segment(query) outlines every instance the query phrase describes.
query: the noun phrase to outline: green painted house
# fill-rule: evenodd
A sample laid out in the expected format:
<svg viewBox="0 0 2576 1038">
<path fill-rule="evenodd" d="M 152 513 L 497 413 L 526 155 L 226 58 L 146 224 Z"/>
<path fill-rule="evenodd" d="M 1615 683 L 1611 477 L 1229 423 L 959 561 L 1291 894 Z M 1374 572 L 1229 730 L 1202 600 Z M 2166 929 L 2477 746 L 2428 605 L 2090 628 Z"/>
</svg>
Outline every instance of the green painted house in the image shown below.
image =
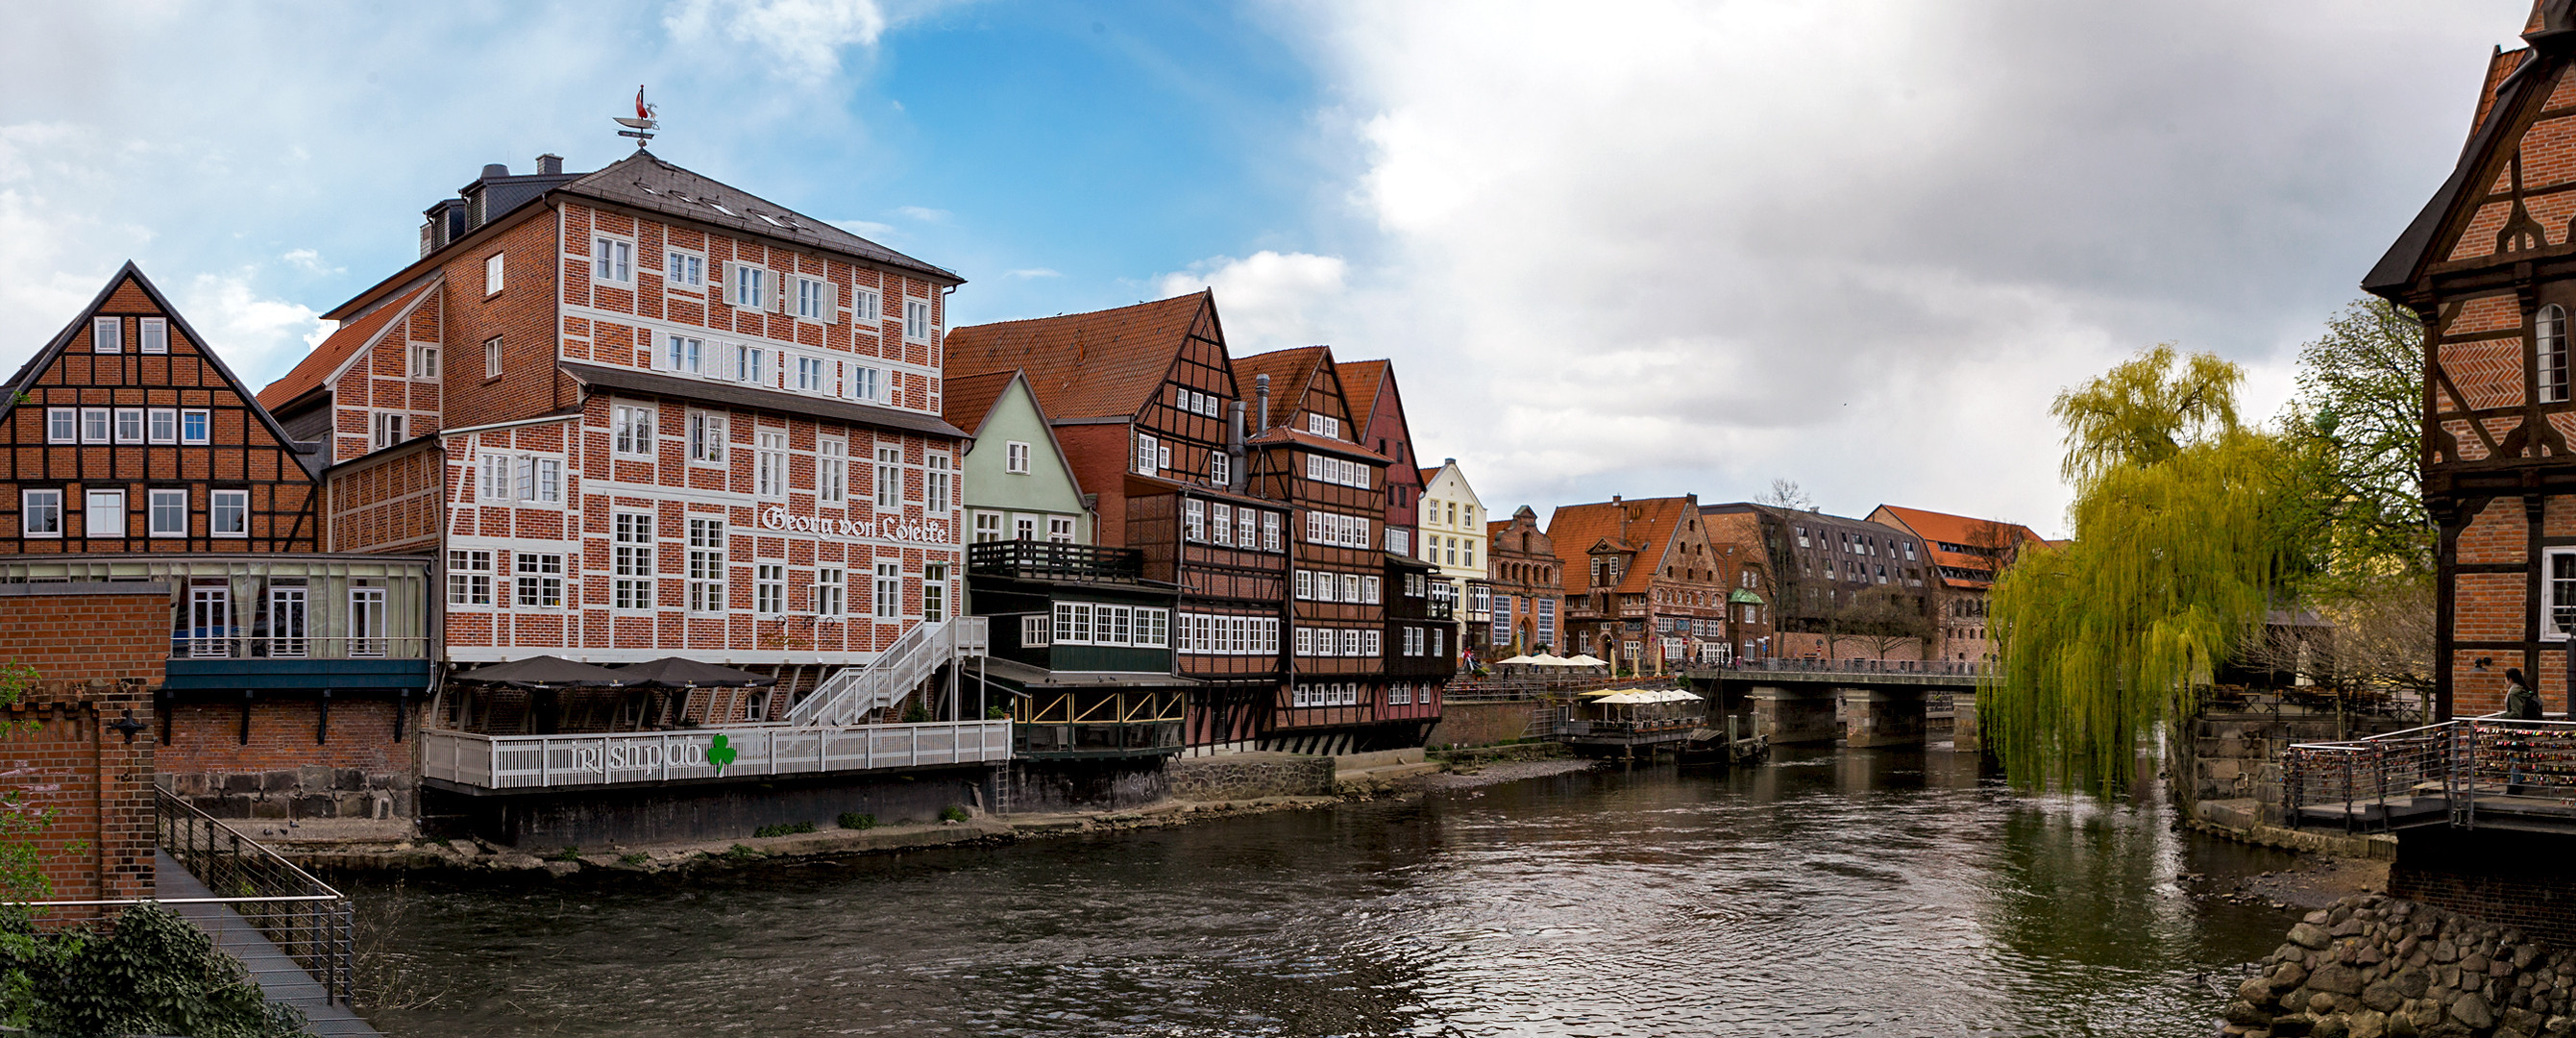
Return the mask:
<svg viewBox="0 0 2576 1038">
<path fill-rule="evenodd" d="M 1091 545 L 1095 540 L 1095 515 L 1023 371 L 948 378 L 944 386 L 944 418 L 974 436 L 963 466 L 963 493 L 970 543 L 1022 540 Z"/>
</svg>

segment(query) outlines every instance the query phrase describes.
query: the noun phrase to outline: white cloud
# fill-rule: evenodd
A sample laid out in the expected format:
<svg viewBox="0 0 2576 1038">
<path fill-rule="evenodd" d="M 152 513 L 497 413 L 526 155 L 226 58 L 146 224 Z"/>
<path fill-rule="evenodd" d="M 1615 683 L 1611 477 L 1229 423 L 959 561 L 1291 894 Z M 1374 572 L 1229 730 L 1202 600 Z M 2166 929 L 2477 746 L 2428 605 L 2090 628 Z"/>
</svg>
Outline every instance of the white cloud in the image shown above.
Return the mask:
<svg viewBox="0 0 2576 1038">
<path fill-rule="evenodd" d="M 1337 259 L 1329 292 L 1247 259 L 1163 278 L 1165 288 L 1214 281 L 1233 339 L 1247 327 L 1336 333 L 1337 355 L 1396 358 L 1420 452 L 1472 464 L 1490 506 L 1693 491 L 1711 501 L 1751 496 L 1775 474 L 1800 480 L 1830 508 L 1856 515 L 1883 501 L 2058 525 L 2057 432 L 2045 411 L 2056 390 L 2158 340 L 2225 353 L 2253 369 L 2248 402 L 2272 408 L 2286 392 L 2287 350 L 2357 293 L 2356 280 L 2449 170 L 2493 33 L 2521 24 L 2522 0 L 2455 6 L 2187 3 L 2176 6 L 1867 3 L 1856 8 L 1764 0 L 1715 5 L 1640 0 L 1566 19 L 1561 4 L 1483 4 L 1474 19 L 1434 6 L 1350 2 L 1292 9 L 1278 24 L 1308 29 L 1336 103 L 1317 122 L 1349 143 L 1359 170 L 1340 199 L 1365 232 L 1343 254 L 1368 275 L 1347 285 Z"/>
<path fill-rule="evenodd" d="M 682 0 L 665 15 L 665 25 L 676 41 L 699 44 L 717 33 L 729 40 L 761 47 L 775 57 L 780 75 L 809 82 L 825 80 L 840 71 L 842 50 L 854 46 L 873 47 L 889 24 L 884 11 L 872 0 Z"/>
<path fill-rule="evenodd" d="M 1060 272 L 1046 268 L 1025 268 L 1009 270 L 1004 273 L 1004 277 L 1025 279 L 1042 278 L 1060 278 L 1064 276 Z"/>
<path fill-rule="evenodd" d="M 345 273 L 345 267 L 326 266 L 321 260 L 317 249 L 301 248 L 288 251 L 279 257 L 287 263 L 307 273 L 316 274 L 332 274 Z"/>
<path fill-rule="evenodd" d="M 231 369 L 249 382 L 254 392 L 269 380 L 253 373 L 283 372 L 305 353 L 325 339 L 331 330 L 314 309 L 304 305 L 260 296 L 251 285 L 257 271 L 247 270 L 229 275 L 199 274 L 174 303 Z"/>
<path fill-rule="evenodd" d="M 945 223 L 954 215 L 948 210 L 908 205 L 896 208 L 895 212 L 907 218 L 926 223 Z"/>
<path fill-rule="evenodd" d="M 1332 343 L 1347 311 L 1347 263 L 1341 257 L 1263 250 L 1241 259 L 1218 256 L 1192 265 L 1187 271 L 1162 274 L 1153 282 L 1158 299 L 1214 287 L 1229 345 L 1240 355 L 1298 346 Z M 1356 357 L 1373 354 L 1353 354 L 1337 349 L 1336 356 Z"/>
</svg>

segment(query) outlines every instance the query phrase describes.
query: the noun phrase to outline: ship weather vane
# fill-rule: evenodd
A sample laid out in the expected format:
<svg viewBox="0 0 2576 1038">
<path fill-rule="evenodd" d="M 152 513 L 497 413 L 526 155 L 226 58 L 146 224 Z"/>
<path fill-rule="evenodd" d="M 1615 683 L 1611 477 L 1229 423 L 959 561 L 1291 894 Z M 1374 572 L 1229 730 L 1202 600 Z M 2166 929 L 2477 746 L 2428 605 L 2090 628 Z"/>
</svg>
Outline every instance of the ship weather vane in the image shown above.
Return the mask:
<svg viewBox="0 0 2576 1038">
<path fill-rule="evenodd" d="M 635 117 L 613 117 L 614 121 L 627 128 L 618 131 L 620 136 L 635 138 L 638 149 L 643 149 L 648 141 L 655 135 L 652 131 L 658 128 L 658 122 L 655 116 L 659 106 L 648 104 L 644 98 L 644 87 L 639 85 L 635 100 Z"/>
</svg>

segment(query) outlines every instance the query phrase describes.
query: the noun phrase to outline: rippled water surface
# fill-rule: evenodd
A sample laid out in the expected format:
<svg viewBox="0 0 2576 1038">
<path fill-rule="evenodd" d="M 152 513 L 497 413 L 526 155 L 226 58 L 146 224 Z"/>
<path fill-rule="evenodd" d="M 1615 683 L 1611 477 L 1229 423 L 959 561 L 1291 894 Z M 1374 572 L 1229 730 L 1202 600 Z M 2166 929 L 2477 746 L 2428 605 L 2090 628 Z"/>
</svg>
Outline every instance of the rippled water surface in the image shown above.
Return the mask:
<svg viewBox="0 0 2576 1038">
<path fill-rule="evenodd" d="M 2240 965 L 2273 948 L 2292 919 L 2283 912 L 2189 899 L 2174 884 L 2177 871 L 2231 872 L 2278 867 L 2285 859 L 2177 834 L 2151 793 L 2128 807 L 2011 796 L 1948 751 L 1853 750 L 1796 755 L 1734 774 L 1598 771 L 1383 803 L 1204 823 L 1172 829 L 707 876 L 469 890 L 422 884 L 356 884 L 374 934 L 400 967 L 391 997 L 423 1005 L 373 1014 L 388 1035 L 962 1034 L 967 1035 L 1368 1035 L 1989 1034 L 2208 1035 Z"/>
</svg>

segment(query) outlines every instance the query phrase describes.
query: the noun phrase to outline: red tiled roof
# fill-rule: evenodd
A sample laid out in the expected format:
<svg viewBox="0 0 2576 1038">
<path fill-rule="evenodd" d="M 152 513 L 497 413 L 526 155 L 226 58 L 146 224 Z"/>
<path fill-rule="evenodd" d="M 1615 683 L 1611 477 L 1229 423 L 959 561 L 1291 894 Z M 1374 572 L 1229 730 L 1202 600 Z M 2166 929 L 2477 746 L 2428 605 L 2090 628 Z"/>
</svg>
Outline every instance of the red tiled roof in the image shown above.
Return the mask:
<svg viewBox="0 0 2576 1038">
<path fill-rule="evenodd" d="M 1427 486 L 1439 473 L 1446 466 L 1430 468 L 1417 468 L 1417 477 L 1423 485 Z"/>
<path fill-rule="evenodd" d="M 378 339 L 398 318 L 408 315 L 439 283 L 434 280 L 407 295 L 390 301 L 356 320 L 344 323 L 283 377 L 271 383 L 259 392 L 258 399 L 263 406 L 275 410 L 320 387 L 351 358 Z"/>
<path fill-rule="evenodd" d="M 943 417 L 951 424 L 971 434 L 977 433 L 981 423 L 1013 380 L 1022 374 L 1017 368 L 1006 372 L 1001 371 L 944 379 L 942 389 Z"/>
<path fill-rule="evenodd" d="M 1767 550 L 1763 538 L 1760 515 L 1751 512 L 1711 513 L 1703 512 L 1702 521 L 1712 542 L 1720 544 L 1746 545 L 1758 550 Z"/>
<path fill-rule="evenodd" d="M 1899 528 L 1922 538 L 1935 566 L 1992 572 L 1996 561 L 1983 555 L 1947 551 L 1940 547 L 1941 542 L 1977 547 L 2010 548 L 2029 543 L 2046 543 L 2026 526 L 1883 504 L 1871 513 L 1870 520 Z M 1952 587 L 1977 589 L 1989 586 L 1992 580 L 1964 579 L 1943 574 L 1943 584 Z M 1986 543 L 2000 538 L 2003 544 Z"/>
<path fill-rule="evenodd" d="M 1565 570 L 1564 587 L 1568 596 L 1591 592 L 1590 550 L 1604 540 L 1635 554 L 1614 591 L 1622 593 L 1646 593 L 1675 532 L 1684 518 L 1697 515 L 1696 502 L 1688 498 L 1654 498 L 1558 507 L 1551 516 L 1546 532 Z"/>
<path fill-rule="evenodd" d="M 1128 418 L 1138 414 L 1162 387 L 1211 294 L 1207 291 L 1098 312 L 954 328 L 946 338 L 945 374 L 949 379 L 1016 370 L 1025 371 L 1034 394 L 1052 419 Z"/>
<path fill-rule="evenodd" d="M 1250 397 L 1259 375 L 1271 375 L 1270 417 L 1274 428 L 1289 425 L 1294 414 L 1307 406 L 1305 399 L 1319 368 L 1330 361 L 1329 346 L 1310 346 L 1275 351 L 1234 359 L 1233 364 L 1238 389 Z M 1361 429 L 1345 430 L 1355 437 L 1361 434 Z"/>
<path fill-rule="evenodd" d="M 2510 51 L 2497 50 L 2491 56 L 2489 69 L 2483 83 L 2470 130 L 2472 136 L 2484 121 L 2494 102 L 2501 84 L 2532 54 L 2530 48 L 2526 47 Z M 2536 6 L 2533 17 L 2537 21 L 2539 14 Z"/>
<path fill-rule="evenodd" d="M 1375 412 L 1376 398 L 1381 391 L 1392 364 L 1386 359 L 1339 362 L 1337 367 L 1354 421 L 1363 427 L 1354 432 L 1364 436 Z"/>
</svg>

